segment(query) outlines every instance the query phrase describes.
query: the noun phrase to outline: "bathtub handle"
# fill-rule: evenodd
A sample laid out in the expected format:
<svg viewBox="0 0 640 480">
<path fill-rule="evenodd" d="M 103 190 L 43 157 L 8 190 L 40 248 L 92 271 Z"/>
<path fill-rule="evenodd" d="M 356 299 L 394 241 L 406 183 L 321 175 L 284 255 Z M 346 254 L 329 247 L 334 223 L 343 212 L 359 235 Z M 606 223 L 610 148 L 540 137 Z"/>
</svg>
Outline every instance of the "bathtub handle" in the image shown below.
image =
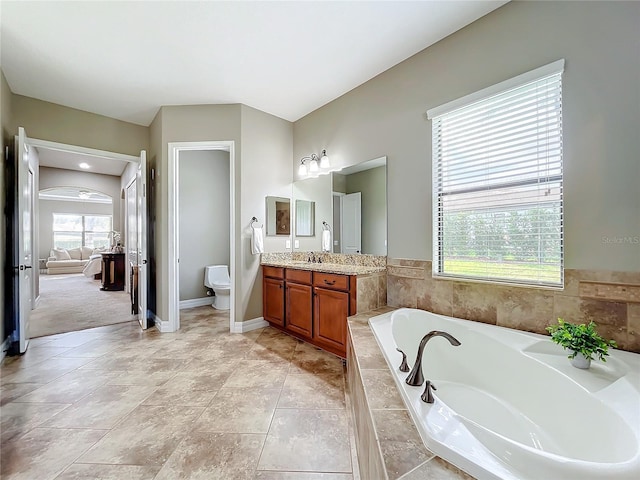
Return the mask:
<svg viewBox="0 0 640 480">
<path fill-rule="evenodd" d="M 434 403 L 434 399 L 433 392 L 431 391 L 435 391 L 438 389 L 431 383 L 430 379 L 425 382 L 425 389 L 422 395 L 421 396 L 422 401 L 426 403 L 430 403 L 430 404 Z"/>
<path fill-rule="evenodd" d="M 407 363 L 407 359 L 406 355 L 401 349 L 397 348 L 395 349 L 402 354 L 402 361 L 400 367 L 399 365 L 399 370 L 402 372 L 408 372 L 410 369 Z"/>
</svg>

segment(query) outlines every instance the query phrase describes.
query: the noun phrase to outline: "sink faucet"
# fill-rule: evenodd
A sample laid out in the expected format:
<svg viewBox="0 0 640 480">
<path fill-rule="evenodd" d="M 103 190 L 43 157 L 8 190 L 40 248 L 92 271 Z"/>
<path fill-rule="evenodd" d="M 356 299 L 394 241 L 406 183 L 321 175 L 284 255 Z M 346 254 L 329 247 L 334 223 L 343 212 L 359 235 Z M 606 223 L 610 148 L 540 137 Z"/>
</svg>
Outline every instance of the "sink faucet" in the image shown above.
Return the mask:
<svg viewBox="0 0 640 480">
<path fill-rule="evenodd" d="M 425 335 L 420 342 L 416 360 L 410 373 L 406 379 L 406 383 L 413 386 L 420 386 L 424 381 L 422 370 L 422 358 L 424 349 L 428 341 L 435 336 L 441 336 L 447 339 L 453 346 L 458 346 L 462 344 L 459 341 L 451 335 L 442 331 L 436 331 L 434 330 Z"/>
</svg>

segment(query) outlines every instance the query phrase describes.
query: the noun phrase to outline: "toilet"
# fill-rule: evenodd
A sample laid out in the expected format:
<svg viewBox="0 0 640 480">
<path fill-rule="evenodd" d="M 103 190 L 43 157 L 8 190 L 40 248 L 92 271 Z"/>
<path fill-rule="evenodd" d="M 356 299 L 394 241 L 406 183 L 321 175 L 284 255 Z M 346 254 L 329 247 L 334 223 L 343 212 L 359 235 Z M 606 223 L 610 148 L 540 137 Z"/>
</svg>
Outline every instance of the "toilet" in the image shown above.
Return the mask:
<svg viewBox="0 0 640 480">
<path fill-rule="evenodd" d="M 219 310 L 230 310 L 230 279 L 227 265 L 213 265 L 205 267 L 204 284 L 208 288 L 212 289 L 215 295 L 213 300 L 212 307 Z"/>
</svg>

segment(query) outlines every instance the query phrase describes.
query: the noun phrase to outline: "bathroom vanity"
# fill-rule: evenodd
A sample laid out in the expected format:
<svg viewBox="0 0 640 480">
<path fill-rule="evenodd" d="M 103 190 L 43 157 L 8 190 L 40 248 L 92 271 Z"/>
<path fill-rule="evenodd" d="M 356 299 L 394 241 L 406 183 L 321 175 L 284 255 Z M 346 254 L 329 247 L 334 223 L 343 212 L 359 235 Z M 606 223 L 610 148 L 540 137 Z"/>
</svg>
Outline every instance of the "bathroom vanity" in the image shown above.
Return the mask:
<svg viewBox="0 0 640 480">
<path fill-rule="evenodd" d="M 385 267 L 371 266 L 288 261 L 273 261 L 267 264 L 263 260 L 263 317 L 274 327 L 341 357 L 346 358 L 347 326 L 347 317 L 379 306 L 379 301 L 386 303 L 386 281 L 381 283 L 380 278 L 386 275 Z M 384 288 L 384 293 L 379 292 L 379 288 Z"/>
<path fill-rule="evenodd" d="M 301 269 L 263 266 L 263 304 L 264 318 L 277 328 L 282 329 L 290 334 L 342 357 L 346 357 L 346 319 L 357 312 L 356 285 L 356 276 L 317 272 Z"/>
</svg>

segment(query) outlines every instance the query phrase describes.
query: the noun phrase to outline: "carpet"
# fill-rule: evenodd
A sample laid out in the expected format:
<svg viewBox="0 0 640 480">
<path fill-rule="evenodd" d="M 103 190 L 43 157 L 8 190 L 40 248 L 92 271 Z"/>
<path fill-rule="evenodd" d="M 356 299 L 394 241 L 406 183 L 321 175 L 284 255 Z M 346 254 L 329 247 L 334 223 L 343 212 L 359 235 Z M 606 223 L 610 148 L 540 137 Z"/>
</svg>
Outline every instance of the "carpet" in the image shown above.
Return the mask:
<svg viewBox="0 0 640 480">
<path fill-rule="evenodd" d="M 137 316 L 130 314 L 131 306 L 129 294 L 124 291 L 100 291 L 101 281 L 85 277 L 82 273 L 78 274 L 40 275 L 40 300 L 36 309 L 32 310 L 30 318 L 30 337 L 37 337 L 91 328 L 136 320 Z"/>
</svg>

